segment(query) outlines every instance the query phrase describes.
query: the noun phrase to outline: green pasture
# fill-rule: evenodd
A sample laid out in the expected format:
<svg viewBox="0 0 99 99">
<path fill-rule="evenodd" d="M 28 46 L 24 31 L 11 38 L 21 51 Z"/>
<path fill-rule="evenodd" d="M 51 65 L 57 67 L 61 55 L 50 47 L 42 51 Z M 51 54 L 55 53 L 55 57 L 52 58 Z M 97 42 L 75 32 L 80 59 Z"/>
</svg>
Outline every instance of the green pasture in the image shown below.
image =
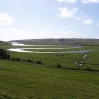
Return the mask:
<svg viewBox="0 0 99 99">
<path fill-rule="evenodd" d="M 55 68 L 47 68 L 43 66 L 38 65 L 34 63 L 28 63 L 20 62 L 5 60 L 0 60 L 0 99 L 98 99 L 99 95 L 99 73 L 97 72 L 81 71 L 77 71 L 67 70 Z"/>
<path fill-rule="evenodd" d="M 53 51 L 57 52 L 66 51 L 88 50 L 94 50 L 94 51 L 86 53 L 49 53 L 51 54 L 45 53 L 34 53 L 16 52 L 12 52 L 8 51 L 11 56 L 11 60 L 4 60 L 0 59 L 0 99 L 98 99 L 99 97 L 99 46 L 84 46 L 86 47 L 79 48 L 61 49 L 35 49 L 35 52 L 36 51 L 45 52 L 45 51 L 49 52 Z M 6 45 L 1 45 L 0 48 L 8 49 L 11 48 L 67 48 L 69 47 L 65 45 L 51 46 L 13 46 L 9 45 L 5 46 Z M 33 60 L 33 62 L 25 62 L 21 61 L 22 60 L 26 60 L 27 61 L 27 59 Z M 16 58 L 20 58 L 20 60 L 20 61 L 15 60 L 13 62 L 12 58 L 18 59 Z M 38 64 L 37 61 L 41 61 L 41 64 Z M 28 49 L 29 51 L 33 51 L 34 49 Z M 81 68 L 77 65 L 82 64 Z M 58 65 L 62 65 L 59 68 Z M 76 62 L 79 64 L 74 64 Z M 86 55 L 85 59 L 84 55 Z"/>
<path fill-rule="evenodd" d="M 50 47 L 45 48 L 46 47 L 42 47 L 44 48 L 46 49 L 43 49 L 40 47 L 36 49 L 29 48 L 31 49 L 26 48 L 28 49 L 25 49 L 23 50 L 30 51 L 43 52 L 60 52 L 73 51 L 77 51 L 85 49 L 83 48 L 71 48 L 67 47 L 65 48 L 59 47 L 52 49 Z M 52 48 L 53 48 L 53 47 L 52 46 Z M 40 48 L 42 49 L 39 49 Z M 48 49 L 47 50 L 47 48 L 48 48 Z M 58 49 L 59 48 L 61 49 Z"/>
<path fill-rule="evenodd" d="M 40 61 L 46 66 L 53 67 L 54 65 L 54 67 L 58 64 L 59 64 L 63 67 L 70 68 L 79 68 L 78 66 L 79 65 L 74 63 L 77 62 L 80 64 L 80 63 L 83 64 L 82 67 L 80 67 L 80 69 L 84 69 L 89 68 L 96 70 L 99 70 L 99 60 L 98 62 L 99 56 L 99 46 L 87 46 L 85 47 L 80 48 L 76 48 L 64 49 L 66 50 L 62 49 L 36 49 L 34 50 L 33 48 L 33 51 L 44 52 L 52 52 L 50 51 L 55 52 L 70 51 L 89 50 L 94 50 L 96 51 L 80 54 L 82 53 L 27 53 L 21 52 L 23 53 L 19 52 L 10 52 L 11 56 L 11 58 L 20 58 L 25 60 L 30 59 L 34 61 L 32 62 Z M 83 58 L 86 53 L 88 55 L 84 58 Z M 31 50 L 30 48 L 29 50 Z"/>
</svg>

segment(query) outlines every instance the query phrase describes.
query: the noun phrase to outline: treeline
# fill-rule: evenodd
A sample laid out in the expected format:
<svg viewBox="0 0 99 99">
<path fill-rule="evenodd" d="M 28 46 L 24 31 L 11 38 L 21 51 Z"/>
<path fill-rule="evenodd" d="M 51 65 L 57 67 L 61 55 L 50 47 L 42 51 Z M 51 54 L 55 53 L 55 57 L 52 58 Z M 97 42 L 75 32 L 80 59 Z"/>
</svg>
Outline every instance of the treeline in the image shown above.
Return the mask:
<svg viewBox="0 0 99 99">
<path fill-rule="evenodd" d="M 44 64 L 40 61 L 38 61 L 34 62 L 34 61 L 30 59 L 27 59 L 15 58 L 14 57 L 9 59 L 13 61 L 26 62 L 39 64 Z"/>
<path fill-rule="evenodd" d="M 8 42 L 0 41 L 0 46 L 3 45 L 10 45 L 10 43 Z"/>
<path fill-rule="evenodd" d="M 25 62 L 34 63 L 33 60 L 29 59 L 22 59 L 18 57 L 17 58 L 13 57 L 11 58 L 10 54 L 5 50 L 4 49 L 0 49 L 0 59 L 5 59 L 15 61 Z M 35 63 L 40 64 L 44 64 L 40 61 L 36 61 Z"/>
<path fill-rule="evenodd" d="M 0 49 L 0 58 L 3 59 L 10 59 L 10 54 L 8 54 L 6 50 L 2 49 Z"/>
<path fill-rule="evenodd" d="M 37 45 L 61 45 L 59 44 L 66 45 L 78 45 L 82 46 L 91 45 L 98 45 L 99 47 L 99 39 L 89 39 L 75 38 L 67 38 L 69 39 L 65 38 L 60 38 L 58 39 L 50 38 L 48 39 L 31 39 L 23 40 L 19 40 L 9 41 L 12 43 L 13 42 L 17 42 L 25 44 L 29 44 L 34 45 L 32 44 Z"/>
</svg>

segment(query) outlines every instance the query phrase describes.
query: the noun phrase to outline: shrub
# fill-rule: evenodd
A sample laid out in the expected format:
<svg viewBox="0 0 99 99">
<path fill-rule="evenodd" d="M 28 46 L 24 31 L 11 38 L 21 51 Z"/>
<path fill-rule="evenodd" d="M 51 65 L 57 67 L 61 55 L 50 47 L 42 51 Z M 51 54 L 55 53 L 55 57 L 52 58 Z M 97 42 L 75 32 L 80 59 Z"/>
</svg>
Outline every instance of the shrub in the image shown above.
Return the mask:
<svg viewBox="0 0 99 99">
<path fill-rule="evenodd" d="M 34 62 L 32 60 L 28 59 L 27 58 L 27 62 Z"/>
<path fill-rule="evenodd" d="M 22 62 L 27 62 L 27 60 L 21 59 Z"/>
<path fill-rule="evenodd" d="M 87 66 L 86 70 L 91 71 L 92 69 L 88 67 Z"/>
<path fill-rule="evenodd" d="M 38 64 L 42 64 L 42 62 L 40 61 L 35 62 Z"/>
<path fill-rule="evenodd" d="M 0 58 L 5 59 L 10 59 L 10 54 L 8 54 L 6 50 L 2 49 L 0 49 Z"/>
<path fill-rule="evenodd" d="M 8 59 L 10 59 L 10 54 L 6 54 L 6 59 L 10 60 Z"/>
<path fill-rule="evenodd" d="M 13 61 L 17 61 L 16 60 L 14 57 L 10 59 Z"/>
<path fill-rule="evenodd" d="M 20 61 L 21 59 L 20 58 L 16 58 L 16 61 Z"/>
<path fill-rule="evenodd" d="M 60 63 L 58 63 L 57 66 L 57 68 L 61 68 L 62 67 Z"/>
</svg>

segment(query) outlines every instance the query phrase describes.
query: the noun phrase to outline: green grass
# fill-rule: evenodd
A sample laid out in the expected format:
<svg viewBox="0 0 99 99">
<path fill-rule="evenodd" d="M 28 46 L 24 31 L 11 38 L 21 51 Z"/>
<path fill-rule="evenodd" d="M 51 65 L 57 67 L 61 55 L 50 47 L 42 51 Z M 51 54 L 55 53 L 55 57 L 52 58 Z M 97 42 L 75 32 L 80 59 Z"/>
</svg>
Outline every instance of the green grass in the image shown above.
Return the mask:
<svg viewBox="0 0 99 99">
<path fill-rule="evenodd" d="M 99 90 L 98 92 L 99 86 L 99 73 L 97 72 L 79 71 L 73 71 L 61 69 L 53 68 L 45 68 L 44 66 L 40 66 L 36 64 L 27 63 L 19 62 L 8 61 L 4 60 L 0 60 L 0 99 L 98 99 L 99 95 Z"/>
<path fill-rule="evenodd" d="M 34 62 L 38 61 L 42 61 L 42 63 L 46 64 L 44 65 L 54 66 L 58 63 L 61 63 L 61 65 L 66 66 L 74 66 L 74 64 L 75 60 L 82 59 L 82 55 L 80 54 L 74 54 L 76 53 L 72 54 L 43 54 L 29 53 L 20 53 L 16 52 L 15 54 L 15 52 L 11 52 L 11 56 L 13 57 L 17 57 L 15 58 L 20 57 L 22 59 L 28 59 L 28 58 L 34 61 Z"/>
<path fill-rule="evenodd" d="M 43 52 L 61 52 L 72 51 L 76 51 L 83 50 L 83 48 L 70 48 L 69 50 L 67 46 L 67 49 L 63 48 L 64 49 L 26 49 L 24 50 L 30 51 Z M 61 48 L 60 46 L 59 48 Z M 48 48 L 48 47 L 47 46 L 47 48 Z M 53 47 L 52 46 L 52 48 L 53 48 Z"/>
<path fill-rule="evenodd" d="M 13 52 L 9 52 L 12 59 L 13 57 L 18 58 L 25 59 L 25 60 L 29 59 L 33 60 L 33 63 L 24 62 L 20 61 L 2 60 L 0 58 L 0 99 L 98 99 L 99 97 L 99 72 L 97 71 L 87 71 L 83 69 L 90 68 L 93 70 L 99 70 L 99 46 L 85 46 L 87 47 L 79 48 L 74 48 L 69 50 L 97 50 L 95 51 L 82 54 L 78 53 L 74 53 L 56 54 L 49 54 L 25 53 Z M 81 69 L 82 70 L 72 70 L 73 67 L 74 68 L 79 69 L 78 65 L 73 63 L 78 60 L 81 64 L 81 61 L 84 61 L 82 62 L 83 66 L 79 68 Z M 4 46 L 2 47 L 6 49 L 12 47 L 12 46 L 8 45 L 10 46 Z M 43 64 L 39 64 L 35 63 L 40 60 Z M 62 68 L 58 68 L 57 65 L 58 64 L 59 64 L 63 67 Z M 63 46 L 59 45 L 59 47 L 63 47 L 65 48 L 67 46 L 61 45 Z M 85 58 L 82 57 L 86 54 L 87 54 L 87 57 Z M 55 49 L 58 46 L 54 46 Z M 46 50 L 48 51 L 52 51 L 54 50 Z M 65 69 L 67 68 L 71 68 L 71 69 Z M 60 50 L 56 50 L 54 51 L 59 51 Z M 52 47 L 51 45 L 49 48 Z"/>
<path fill-rule="evenodd" d="M 55 66 L 59 63 L 63 66 L 61 67 L 72 68 L 78 68 L 78 65 L 73 63 L 76 61 L 81 61 L 79 62 L 83 64 L 84 65 L 80 68 L 83 69 L 84 69 L 88 67 L 95 70 L 99 70 L 99 60 L 98 62 L 99 57 L 99 53 L 98 49 L 99 49 L 98 47 L 95 47 L 96 51 L 87 53 L 87 57 L 85 58 L 83 58 L 84 54 L 77 53 L 73 53 L 57 54 L 53 53 L 55 54 L 49 54 L 45 53 L 47 54 L 39 53 L 40 54 L 36 53 L 24 53 L 14 52 L 10 52 L 11 56 L 11 57 L 15 57 L 15 58 L 19 57 L 19 58 L 27 60 L 28 59 L 30 59 L 34 61 L 34 62 L 39 61 L 40 61 L 45 65 L 50 66 L 52 66 L 50 67 Z M 79 49 L 84 50 L 88 49 L 90 50 L 94 50 L 94 47 L 87 46 L 87 47 L 81 49 L 81 48 Z M 89 60 L 90 59 L 92 60 Z M 84 62 L 81 62 L 82 61 Z"/>
</svg>

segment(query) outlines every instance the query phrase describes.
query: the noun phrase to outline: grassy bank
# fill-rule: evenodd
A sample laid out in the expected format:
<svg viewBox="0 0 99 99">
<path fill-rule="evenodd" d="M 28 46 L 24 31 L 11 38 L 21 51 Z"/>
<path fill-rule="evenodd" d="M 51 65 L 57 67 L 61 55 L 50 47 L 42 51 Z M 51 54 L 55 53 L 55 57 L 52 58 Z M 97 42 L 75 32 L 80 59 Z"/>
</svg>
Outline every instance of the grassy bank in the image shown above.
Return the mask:
<svg viewBox="0 0 99 99">
<path fill-rule="evenodd" d="M 0 99 L 98 99 L 99 95 L 99 90 L 98 92 L 99 86 L 99 60 L 98 62 L 99 56 L 99 46 L 84 46 L 86 47 L 79 48 L 65 49 L 67 50 L 59 49 L 54 49 L 54 51 L 67 51 L 72 50 L 70 51 L 77 50 L 94 50 L 96 51 L 80 54 L 82 53 L 66 53 L 54 54 L 56 53 L 51 54 L 45 53 L 47 54 L 39 53 L 40 54 L 35 53 L 9 52 L 11 56 L 11 60 L 4 60 L 0 59 Z M 46 46 L 47 49 L 48 48 L 61 48 L 61 47 L 65 48 L 68 47 L 64 45 L 60 45 L 58 46 Z M 53 51 L 53 49 L 49 49 L 47 50 L 43 49 L 39 49 L 35 51 Z M 2 48 L 10 48 L 14 47 L 10 45 L 8 46 L 3 46 Z M 32 60 L 32 62 L 27 62 L 27 60 Z M 77 65 L 82 64 L 81 68 Z M 15 49 L 19 46 L 14 46 Z M 28 46 L 29 49 L 32 46 Z M 16 60 L 20 58 L 20 61 Z M 41 48 L 46 48 L 42 46 L 41 47 Z M 37 63 L 39 61 L 42 63 Z M 36 48 L 40 47 L 41 46 L 38 46 Z M 86 57 L 83 56 L 87 55 L 86 56 Z M 77 64 L 74 63 L 77 62 Z"/>
<path fill-rule="evenodd" d="M 36 64 L 17 62 L 10 61 L 4 60 L 0 60 L 0 99 L 98 99 L 99 95 L 99 90 L 98 92 L 99 86 L 99 73 L 97 72 L 79 71 L 73 71 L 61 69 L 53 68 L 46 68 L 42 66 Z"/>
<path fill-rule="evenodd" d="M 29 59 L 33 60 L 33 62 L 41 61 L 44 65 L 51 67 L 56 66 L 58 64 L 59 64 L 63 67 L 70 68 L 80 68 L 79 67 L 78 66 L 78 64 L 80 64 L 82 64 L 82 66 L 80 67 L 82 69 L 90 68 L 95 70 L 99 70 L 99 60 L 98 62 L 99 56 L 99 51 L 97 50 L 93 52 L 83 53 L 85 54 L 75 53 L 67 53 L 63 54 L 65 53 L 61 54 L 63 53 L 59 54 L 54 54 L 56 53 L 52 54 L 48 54 L 46 53 L 47 54 L 39 53 L 40 54 L 36 53 L 24 53 L 14 52 L 10 52 L 12 59 L 13 57 L 18 58 L 18 57 L 25 60 Z M 92 46 L 90 49 L 89 47 L 84 49 L 89 49 L 93 50 Z M 83 58 L 86 53 L 88 55 L 84 58 Z M 77 64 L 75 64 L 75 62 L 77 62 L 79 63 Z"/>
</svg>

